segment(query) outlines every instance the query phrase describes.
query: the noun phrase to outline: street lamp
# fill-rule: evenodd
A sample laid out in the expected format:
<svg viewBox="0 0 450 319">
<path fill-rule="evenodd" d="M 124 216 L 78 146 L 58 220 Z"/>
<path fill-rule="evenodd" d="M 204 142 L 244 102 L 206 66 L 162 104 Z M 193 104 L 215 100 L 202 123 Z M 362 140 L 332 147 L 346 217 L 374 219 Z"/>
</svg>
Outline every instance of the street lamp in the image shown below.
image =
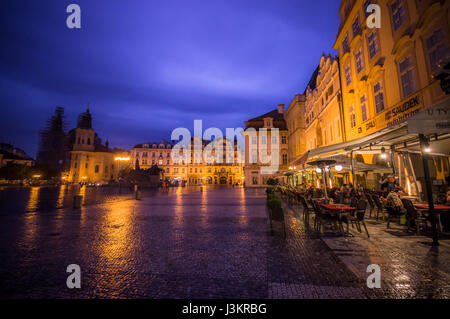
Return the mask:
<svg viewBox="0 0 450 319">
<path fill-rule="evenodd" d="M 381 157 L 382 159 L 386 159 L 387 157 L 387 155 L 384 147 L 382 147 L 381 150 Z"/>
</svg>

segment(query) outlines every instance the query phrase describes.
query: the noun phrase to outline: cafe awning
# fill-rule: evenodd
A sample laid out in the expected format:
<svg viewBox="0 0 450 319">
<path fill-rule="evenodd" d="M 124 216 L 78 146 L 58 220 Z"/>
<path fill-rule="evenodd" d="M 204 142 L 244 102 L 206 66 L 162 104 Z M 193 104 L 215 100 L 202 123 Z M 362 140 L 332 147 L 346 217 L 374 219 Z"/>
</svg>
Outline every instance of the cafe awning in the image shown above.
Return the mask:
<svg viewBox="0 0 450 319">
<path fill-rule="evenodd" d="M 358 149 L 373 144 L 373 150 L 381 150 L 380 142 L 382 143 L 408 134 L 407 130 L 406 123 L 398 125 L 389 127 L 379 131 L 357 139 L 310 150 L 300 156 L 291 163 L 293 165 L 300 166 L 304 166 L 309 159 L 324 155 L 330 155 L 334 153 L 340 153 Z"/>
</svg>

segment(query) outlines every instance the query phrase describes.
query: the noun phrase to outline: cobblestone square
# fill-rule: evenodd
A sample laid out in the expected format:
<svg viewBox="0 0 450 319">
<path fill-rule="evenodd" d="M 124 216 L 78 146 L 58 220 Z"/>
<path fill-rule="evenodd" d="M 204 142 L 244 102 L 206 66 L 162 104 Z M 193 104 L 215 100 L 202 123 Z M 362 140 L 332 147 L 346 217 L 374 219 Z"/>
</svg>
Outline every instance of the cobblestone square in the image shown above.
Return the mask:
<svg viewBox="0 0 450 319">
<path fill-rule="evenodd" d="M 175 189 L 140 200 L 119 200 L 105 204 L 83 206 L 81 210 L 60 209 L 49 212 L 36 212 L 17 215 L 0 214 L 0 297 L 7 298 L 448 298 L 450 294 L 450 252 L 448 240 L 441 240 L 441 246 L 433 248 L 425 243 L 431 240 L 423 236 L 407 235 L 396 226 L 387 232 L 385 225 L 374 221 L 368 221 L 370 238 L 356 232 L 350 237 L 317 234 L 304 225 L 297 207 L 285 207 L 287 235 L 286 239 L 281 236 L 279 225 L 274 223 L 275 235 L 271 235 L 265 207 L 264 189 L 225 188 L 207 188 L 203 191 L 180 192 Z M 366 287 L 367 266 L 374 263 L 381 265 L 382 288 L 373 290 Z M 66 267 L 70 264 L 78 264 L 81 268 L 81 289 L 68 289 Z"/>
</svg>

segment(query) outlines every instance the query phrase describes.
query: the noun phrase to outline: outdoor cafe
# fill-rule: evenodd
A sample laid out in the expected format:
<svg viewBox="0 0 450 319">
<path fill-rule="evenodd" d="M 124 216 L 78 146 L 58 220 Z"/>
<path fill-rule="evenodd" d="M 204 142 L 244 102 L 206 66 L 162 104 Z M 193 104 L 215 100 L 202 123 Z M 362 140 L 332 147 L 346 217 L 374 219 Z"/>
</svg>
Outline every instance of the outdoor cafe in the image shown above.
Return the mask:
<svg viewBox="0 0 450 319">
<path fill-rule="evenodd" d="M 438 236 L 449 233 L 450 195 L 448 188 L 450 181 L 450 134 L 449 117 L 436 112 L 431 116 L 430 110 L 419 113 L 403 122 L 358 139 L 310 150 L 295 160 L 286 175 L 287 183 L 284 190 L 287 200 L 302 204 L 306 221 L 314 214 L 314 227 L 319 230 L 326 224 L 334 225 L 336 230 L 343 231 L 343 224 L 355 226 L 360 232 L 362 226 L 369 237 L 364 218 L 373 218 L 386 222 L 388 228 L 393 220 L 397 220 L 404 226 L 406 231 L 415 230 L 432 236 L 434 245 L 438 245 Z M 444 114 L 450 114 L 449 105 L 440 105 L 447 110 Z"/>
</svg>

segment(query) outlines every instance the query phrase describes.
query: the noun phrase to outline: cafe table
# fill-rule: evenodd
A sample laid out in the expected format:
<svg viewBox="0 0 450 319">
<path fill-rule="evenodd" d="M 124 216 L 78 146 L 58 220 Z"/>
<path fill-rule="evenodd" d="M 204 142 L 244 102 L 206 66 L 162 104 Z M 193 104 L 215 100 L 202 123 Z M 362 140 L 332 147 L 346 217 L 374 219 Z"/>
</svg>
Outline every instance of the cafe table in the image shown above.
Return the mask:
<svg viewBox="0 0 450 319">
<path fill-rule="evenodd" d="M 333 214 L 338 214 L 339 216 L 339 222 L 341 225 L 342 214 L 348 214 L 354 212 L 357 208 L 353 207 L 343 204 L 329 203 L 319 203 L 320 206 L 327 210 L 328 213 Z M 347 235 L 349 234 L 347 231 Z"/>
<path fill-rule="evenodd" d="M 438 211 L 440 213 L 447 211 L 447 213 L 450 209 L 450 206 L 442 205 L 434 205 L 434 210 Z M 429 209 L 429 205 L 426 203 L 418 203 L 414 204 L 415 207 L 422 210 L 427 210 Z"/>
<path fill-rule="evenodd" d="M 439 214 L 437 214 L 438 225 L 441 233 L 443 228 L 442 226 L 441 217 L 440 219 L 440 214 L 445 213 L 449 213 L 450 211 L 450 206 L 444 205 L 434 205 L 434 211 Z M 428 203 L 417 203 L 413 205 L 420 211 L 425 211 L 429 210 L 429 207 Z"/>
<path fill-rule="evenodd" d="M 345 212 L 351 212 L 355 210 L 356 208 L 344 204 L 340 204 L 328 203 L 330 204 L 324 203 L 319 203 L 322 207 L 329 211 L 334 213 Z"/>
</svg>

